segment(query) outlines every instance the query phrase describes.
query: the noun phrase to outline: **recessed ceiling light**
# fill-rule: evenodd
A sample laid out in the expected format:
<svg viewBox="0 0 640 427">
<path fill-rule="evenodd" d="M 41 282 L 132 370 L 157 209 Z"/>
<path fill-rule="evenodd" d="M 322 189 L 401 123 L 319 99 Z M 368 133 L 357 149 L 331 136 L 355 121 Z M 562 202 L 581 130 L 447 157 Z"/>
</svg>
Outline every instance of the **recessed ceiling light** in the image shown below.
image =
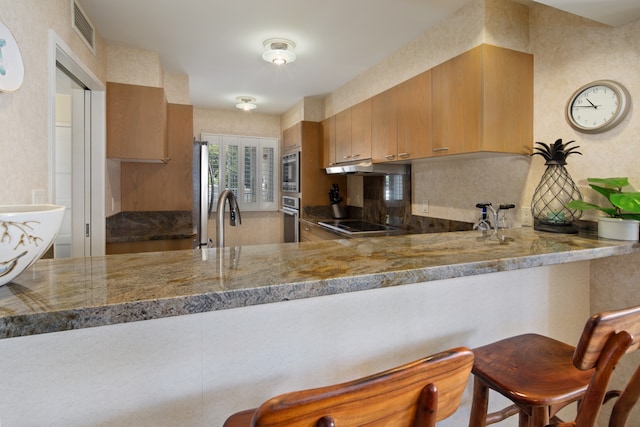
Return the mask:
<svg viewBox="0 0 640 427">
<path fill-rule="evenodd" d="M 255 98 L 246 96 L 241 96 L 236 98 L 236 100 L 240 103 L 236 104 L 236 108 L 246 111 L 249 111 L 254 109 L 258 107 L 257 106 L 254 102 L 255 102 Z"/>
<path fill-rule="evenodd" d="M 264 45 L 265 50 L 262 57 L 265 61 L 279 65 L 295 62 L 296 57 L 294 50 L 296 46 L 294 42 L 286 39 L 276 38 L 265 40 Z"/>
</svg>

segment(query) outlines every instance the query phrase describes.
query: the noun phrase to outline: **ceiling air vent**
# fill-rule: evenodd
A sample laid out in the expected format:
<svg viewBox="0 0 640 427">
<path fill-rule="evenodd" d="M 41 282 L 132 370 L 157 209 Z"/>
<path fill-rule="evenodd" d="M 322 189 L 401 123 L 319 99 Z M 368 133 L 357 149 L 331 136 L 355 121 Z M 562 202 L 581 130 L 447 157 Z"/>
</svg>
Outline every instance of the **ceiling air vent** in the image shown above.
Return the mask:
<svg viewBox="0 0 640 427">
<path fill-rule="evenodd" d="M 90 20 L 80 5 L 74 0 L 72 0 L 72 7 L 73 11 L 72 16 L 72 26 L 75 31 L 95 55 L 95 30 Z"/>
</svg>

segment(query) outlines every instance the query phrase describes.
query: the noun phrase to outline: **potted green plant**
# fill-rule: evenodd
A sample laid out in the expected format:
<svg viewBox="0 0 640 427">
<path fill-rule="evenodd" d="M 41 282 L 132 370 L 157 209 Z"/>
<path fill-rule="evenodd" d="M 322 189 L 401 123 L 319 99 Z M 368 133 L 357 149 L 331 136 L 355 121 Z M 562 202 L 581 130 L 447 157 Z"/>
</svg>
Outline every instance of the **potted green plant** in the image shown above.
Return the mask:
<svg viewBox="0 0 640 427">
<path fill-rule="evenodd" d="M 624 192 L 623 188 L 629 186 L 628 177 L 613 177 L 611 178 L 588 178 L 588 182 L 591 188 L 606 198 L 609 202 L 610 206 L 601 206 L 581 200 L 573 200 L 566 205 L 569 209 L 584 210 L 599 210 L 608 216 L 598 218 L 598 235 L 602 237 L 620 240 L 638 240 L 640 225 L 640 192 Z"/>
</svg>

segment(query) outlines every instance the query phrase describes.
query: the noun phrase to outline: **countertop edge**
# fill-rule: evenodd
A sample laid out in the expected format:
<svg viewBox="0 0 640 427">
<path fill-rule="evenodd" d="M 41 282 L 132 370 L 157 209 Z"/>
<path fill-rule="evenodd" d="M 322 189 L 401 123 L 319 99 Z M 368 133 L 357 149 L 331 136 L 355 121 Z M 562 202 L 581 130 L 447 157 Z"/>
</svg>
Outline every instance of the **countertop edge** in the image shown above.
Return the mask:
<svg viewBox="0 0 640 427">
<path fill-rule="evenodd" d="M 422 267 L 401 270 L 297 282 L 179 296 L 128 302 L 29 314 L 9 315 L 0 318 L 0 338 L 8 338 L 71 330 L 207 312 L 303 299 L 396 286 L 529 268 L 572 262 L 576 262 L 640 252 L 637 242 L 610 246 L 500 258 L 453 264 Z"/>
</svg>

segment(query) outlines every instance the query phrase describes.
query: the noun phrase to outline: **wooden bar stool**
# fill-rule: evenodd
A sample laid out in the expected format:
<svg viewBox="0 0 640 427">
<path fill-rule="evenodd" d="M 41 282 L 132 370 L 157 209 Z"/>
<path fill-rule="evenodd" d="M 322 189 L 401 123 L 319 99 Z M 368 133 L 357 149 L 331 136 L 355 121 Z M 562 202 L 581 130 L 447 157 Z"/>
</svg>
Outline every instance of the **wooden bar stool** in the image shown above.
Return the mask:
<svg viewBox="0 0 640 427">
<path fill-rule="evenodd" d="M 512 415 L 519 414 L 519 427 L 543 427 L 553 423 L 558 426 L 594 427 L 602 404 L 607 398 L 607 390 L 612 373 L 620 358 L 627 352 L 638 349 L 640 341 L 640 306 L 622 310 L 599 313 L 588 320 L 576 348 L 563 343 L 537 334 L 526 334 L 505 339 L 473 350 L 475 358 L 473 370 L 474 378 L 474 392 L 469 427 L 480 427 L 500 421 Z M 640 375 L 638 371 L 631 379 L 627 388 L 616 404 L 615 416 L 617 420 L 625 420 L 640 394 Z M 515 404 L 497 413 L 487 414 L 489 390 L 494 390 L 511 400 Z M 558 410 L 576 401 L 580 401 L 576 422 L 562 423 L 554 417 Z M 608 396 L 616 396 L 621 392 L 612 392 Z M 623 427 L 625 423 L 609 425 Z"/>
<path fill-rule="evenodd" d="M 256 409 L 246 410 L 232 415 L 224 422 L 224 427 L 311 427 L 359 427 L 365 425 L 371 427 L 434 427 L 435 423 L 452 415 L 458 407 L 473 364 L 473 353 L 467 348 L 455 348 L 364 378 L 336 385 L 284 394 L 269 400 Z"/>
</svg>

